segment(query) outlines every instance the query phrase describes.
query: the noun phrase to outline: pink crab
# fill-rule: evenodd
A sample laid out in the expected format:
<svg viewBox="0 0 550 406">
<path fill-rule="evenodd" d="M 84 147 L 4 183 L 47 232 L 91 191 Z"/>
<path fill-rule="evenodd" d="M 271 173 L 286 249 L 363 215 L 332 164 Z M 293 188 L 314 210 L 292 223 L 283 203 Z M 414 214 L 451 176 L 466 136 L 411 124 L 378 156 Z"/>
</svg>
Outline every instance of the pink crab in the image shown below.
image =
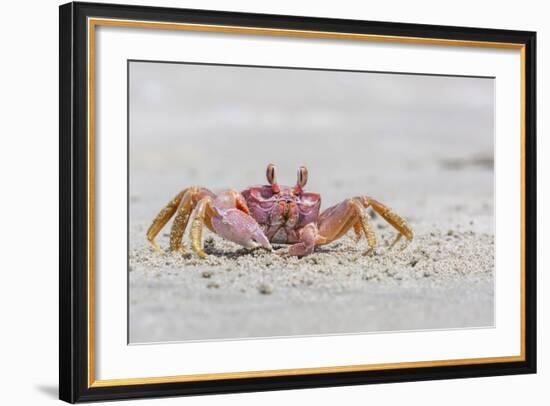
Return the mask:
<svg viewBox="0 0 550 406">
<path fill-rule="evenodd" d="M 183 251 L 182 238 L 192 212 L 196 212 L 191 224 L 190 238 L 193 251 L 200 257 L 206 257 L 202 241 L 203 224 L 211 231 L 224 238 L 247 248 L 263 247 L 271 252 L 271 243 L 280 244 L 290 244 L 288 253 L 293 256 L 303 257 L 312 253 L 316 246 L 327 244 L 340 238 L 353 228 L 358 242 L 365 235 L 368 247 L 364 254 L 372 253 L 376 245 L 376 238 L 366 208 L 371 207 L 399 232 L 391 247 L 404 235 L 409 242 L 413 237 L 413 231 L 406 221 L 383 204 L 367 196 L 349 198 L 327 209 L 320 213 L 321 198 L 318 193 L 304 191 L 309 173 L 305 167 L 299 167 L 296 185 L 292 187 L 279 185 L 276 179 L 275 166 L 269 163 L 266 174 L 269 185 L 249 187 L 240 193 L 235 190 L 229 190 L 216 194 L 203 187 L 190 187 L 177 194 L 159 213 L 147 231 L 147 239 L 155 250 L 161 251 L 154 239 L 172 216 L 176 214 L 170 233 L 170 251 Z"/>
</svg>

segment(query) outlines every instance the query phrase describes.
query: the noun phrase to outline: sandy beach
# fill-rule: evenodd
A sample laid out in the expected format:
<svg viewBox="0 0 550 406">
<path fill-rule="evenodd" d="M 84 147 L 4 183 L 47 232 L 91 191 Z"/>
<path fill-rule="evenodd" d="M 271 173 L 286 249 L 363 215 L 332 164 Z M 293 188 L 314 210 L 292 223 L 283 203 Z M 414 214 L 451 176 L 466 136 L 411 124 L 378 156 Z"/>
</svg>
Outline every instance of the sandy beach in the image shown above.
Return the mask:
<svg viewBox="0 0 550 406">
<path fill-rule="evenodd" d="M 362 82 L 343 73 L 328 77 L 299 71 L 283 81 L 288 85 L 279 94 L 276 84 L 266 84 L 268 72 L 246 71 L 248 91 L 234 94 L 235 71 L 217 72 L 216 92 L 208 92 L 197 78 L 205 74 L 199 67 L 137 63 L 131 68 L 129 194 L 129 339 L 131 343 L 192 340 L 228 339 L 413 330 L 488 327 L 494 324 L 494 241 L 492 81 L 485 79 L 455 78 L 368 74 Z M 352 233 L 302 259 L 281 256 L 287 247 L 278 245 L 273 253 L 260 250 L 248 251 L 209 232 L 204 232 L 206 259 L 202 261 L 188 250 L 186 254 L 157 254 L 150 249 L 144 235 L 154 216 L 177 192 L 191 185 L 202 185 L 216 191 L 265 183 L 265 167 L 270 161 L 278 165 L 280 183 L 294 184 L 298 165 L 307 165 L 311 178 L 306 188 L 322 194 L 322 209 L 354 195 L 369 195 L 389 205 L 409 222 L 416 234 L 411 244 L 387 249 L 396 232 L 378 216 L 373 216 L 379 243 L 374 256 L 362 256 L 367 241 L 354 242 Z M 312 106 L 301 92 L 292 93 L 290 84 L 307 82 L 308 88 L 320 88 L 332 97 Z M 272 94 L 266 109 L 258 113 L 255 106 L 264 94 Z M 159 245 L 167 249 L 170 223 L 158 236 Z M 232 110 L 221 105 L 227 94 L 233 94 Z M 352 109 L 343 99 L 355 100 Z"/>
</svg>

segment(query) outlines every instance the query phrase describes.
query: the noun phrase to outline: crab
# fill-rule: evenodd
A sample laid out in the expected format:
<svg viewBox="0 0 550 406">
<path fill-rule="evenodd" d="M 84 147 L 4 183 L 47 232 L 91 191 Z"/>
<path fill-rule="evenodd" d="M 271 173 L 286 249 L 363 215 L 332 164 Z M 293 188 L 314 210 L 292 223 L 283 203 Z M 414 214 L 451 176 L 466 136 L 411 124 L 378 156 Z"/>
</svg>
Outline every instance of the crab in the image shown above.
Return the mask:
<svg viewBox="0 0 550 406">
<path fill-rule="evenodd" d="M 146 236 L 154 250 L 163 252 L 154 239 L 174 214 L 175 215 L 170 234 L 170 252 L 184 252 L 183 237 L 192 213 L 194 213 L 190 228 L 191 249 L 201 258 L 207 257 L 203 249 L 202 234 L 204 226 L 221 237 L 249 249 L 261 247 L 273 252 L 272 244 L 290 244 L 287 254 L 292 256 L 303 257 L 313 253 L 316 247 L 330 243 L 342 237 L 350 230 L 354 230 L 357 243 L 364 235 L 368 247 L 363 255 L 374 253 L 377 241 L 367 209 L 370 207 L 396 229 L 398 234 L 390 246 L 390 250 L 403 236 L 410 242 L 413 237 L 413 231 L 404 219 L 385 205 L 368 196 L 350 197 L 320 213 L 321 197 L 318 193 L 304 191 L 308 178 L 308 170 L 302 165 L 298 170 L 297 181 L 294 187 L 279 185 L 276 176 L 276 166 L 269 164 L 266 171 L 268 185 L 252 186 L 240 192 L 232 189 L 216 194 L 203 187 L 196 186 L 185 189 L 177 194 L 158 214 L 147 231 Z"/>
</svg>

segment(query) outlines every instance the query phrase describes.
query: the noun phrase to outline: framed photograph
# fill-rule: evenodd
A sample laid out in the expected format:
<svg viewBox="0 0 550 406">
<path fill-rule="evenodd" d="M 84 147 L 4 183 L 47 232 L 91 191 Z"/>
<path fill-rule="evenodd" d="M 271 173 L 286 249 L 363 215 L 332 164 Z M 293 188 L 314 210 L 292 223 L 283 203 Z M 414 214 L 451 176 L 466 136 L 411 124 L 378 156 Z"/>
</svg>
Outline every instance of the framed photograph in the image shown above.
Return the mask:
<svg viewBox="0 0 550 406">
<path fill-rule="evenodd" d="M 68 3 L 60 7 L 60 398 L 69 402 L 317 387 L 527 373 L 536 372 L 536 283 L 535 32 L 86 3 Z"/>
</svg>

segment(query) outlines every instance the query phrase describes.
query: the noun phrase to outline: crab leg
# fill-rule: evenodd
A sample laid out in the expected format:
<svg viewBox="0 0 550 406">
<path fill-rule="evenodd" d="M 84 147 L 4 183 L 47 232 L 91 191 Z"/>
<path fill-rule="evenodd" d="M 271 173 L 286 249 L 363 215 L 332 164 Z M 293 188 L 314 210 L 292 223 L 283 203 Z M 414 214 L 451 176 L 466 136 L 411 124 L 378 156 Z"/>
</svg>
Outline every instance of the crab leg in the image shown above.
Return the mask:
<svg viewBox="0 0 550 406">
<path fill-rule="evenodd" d="M 207 189 L 195 187 L 189 188 L 188 192 L 185 194 L 178 208 L 177 213 L 171 228 L 170 237 L 170 250 L 173 251 L 183 251 L 182 239 L 191 214 L 198 202 L 203 198 L 207 196 L 212 198 L 216 196 Z M 210 229 L 210 224 L 208 221 L 207 225 Z"/>
<path fill-rule="evenodd" d="M 190 187 L 177 194 L 159 213 L 153 221 L 147 232 L 147 238 L 152 247 L 157 251 L 163 252 L 154 239 L 173 215 L 177 212 L 176 216 L 171 228 L 170 239 L 170 251 L 176 251 L 181 250 L 182 246 L 181 244 L 182 236 L 187 225 L 189 216 L 197 202 L 202 196 L 214 196 L 214 194 L 207 189 L 198 187 Z"/>
<path fill-rule="evenodd" d="M 400 240 L 401 236 L 405 236 L 408 241 L 412 240 L 414 234 L 412 229 L 406 221 L 392 210 L 388 207 L 374 199 L 370 197 L 366 196 L 362 196 L 362 197 L 355 198 L 360 201 L 365 208 L 371 206 L 375 212 L 382 216 L 386 221 L 396 229 L 399 233 L 397 237 L 390 246 L 390 248 L 392 247 Z"/>
<path fill-rule="evenodd" d="M 369 254 L 373 252 L 376 245 L 376 236 L 373 230 L 372 225 L 370 221 L 370 217 L 366 210 L 361 204 L 362 203 L 354 199 L 353 204 L 357 207 L 359 220 L 354 224 L 359 224 L 359 227 L 364 234 L 367 240 L 368 246 L 368 250 L 364 252 L 364 255 Z M 356 235 L 357 233 L 357 229 L 355 229 Z"/>
<path fill-rule="evenodd" d="M 148 229 L 146 234 L 149 242 L 155 251 L 162 252 L 162 250 L 155 241 L 155 237 L 157 236 L 160 231 L 166 224 L 176 211 L 183 197 L 187 190 L 187 188 L 176 195 L 158 214 L 153 221 L 151 225 Z"/>
<path fill-rule="evenodd" d="M 365 254 L 372 252 L 376 244 L 376 238 L 370 222 L 368 214 L 360 201 L 354 198 L 348 199 L 338 204 L 327 209 L 320 215 L 318 223 L 319 234 L 316 241 L 317 245 L 327 244 L 338 239 L 348 232 L 349 229 L 353 227 L 358 237 L 365 235 L 369 247 Z"/>
<path fill-rule="evenodd" d="M 357 221 L 357 222 L 354 223 L 353 227 L 355 235 L 355 242 L 358 243 L 362 237 L 363 235 L 363 231 L 361 223 Z"/>
<path fill-rule="evenodd" d="M 199 257 L 203 258 L 207 257 L 203 250 L 202 243 L 202 233 L 203 225 L 205 221 L 205 215 L 207 206 L 211 203 L 211 197 L 205 197 L 200 200 L 196 208 L 195 213 L 191 226 L 190 234 L 191 246 L 193 250 Z"/>
</svg>

